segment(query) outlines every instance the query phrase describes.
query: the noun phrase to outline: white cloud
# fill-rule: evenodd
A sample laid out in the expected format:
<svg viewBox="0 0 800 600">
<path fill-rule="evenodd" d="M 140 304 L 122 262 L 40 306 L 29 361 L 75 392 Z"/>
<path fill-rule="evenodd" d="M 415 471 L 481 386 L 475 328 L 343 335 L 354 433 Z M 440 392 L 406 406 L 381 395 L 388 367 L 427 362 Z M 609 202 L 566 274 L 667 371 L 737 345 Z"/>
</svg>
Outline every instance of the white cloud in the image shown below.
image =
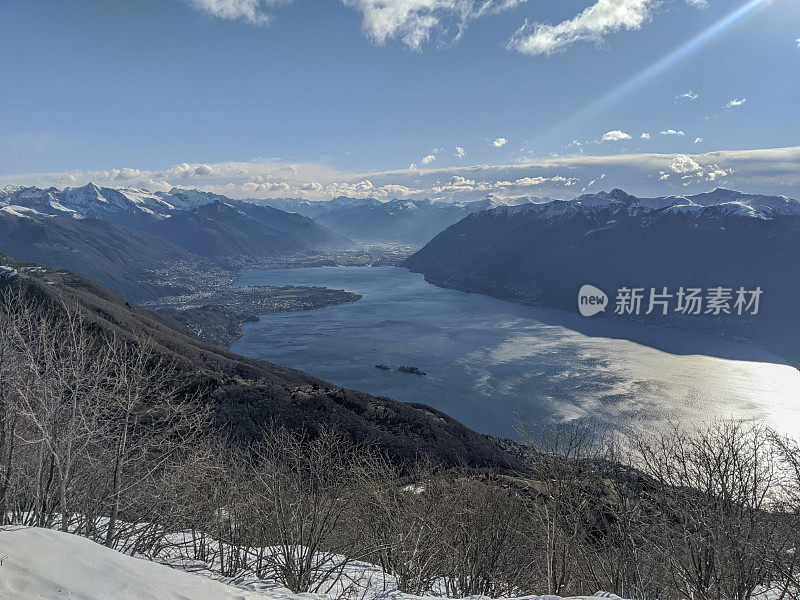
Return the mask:
<svg viewBox="0 0 800 600">
<path fill-rule="evenodd" d="M 520 4 L 523 0 L 342 0 L 344 5 L 357 11 L 362 14 L 362 29 L 375 44 L 382 45 L 393 39 L 398 39 L 410 49 L 419 51 L 436 31 L 454 30 L 456 40 L 461 36 L 468 23 L 486 15 L 504 11 Z"/>
<path fill-rule="evenodd" d="M 421 161 L 423 165 L 427 165 L 435 161 L 436 160 L 436 156 L 432 154 L 431 154 L 424 156 Z"/>
<path fill-rule="evenodd" d="M 375 44 L 384 45 L 390 40 L 397 39 L 412 50 L 418 50 L 437 33 L 450 34 L 451 39 L 459 39 L 470 22 L 485 16 L 508 10 L 520 4 L 526 0 L 341 0 L 343 5 L 362 14 L 362 30 Z M 271 9 L 289 3 L 293 0 L 186 0 L 193 6 L 217 18 L 243 21 L 255 24 L 268 23 L 272 18 Z"/>
<path fill-rule="evenodd" d="M 800 38 L 797 38 L 796 43 L 797 41 L 797 46 L 800 50 Z"/>
<path fill-rule="evenodd" d="M 686 155 L 677 155 L 669 165 L 669 169 L 674 173 L 679 174 L 683 174 L 695 172 L 701 170 L 699 163 L 691 157 Z"/>
<path fill-rule="evenodd" d="M 681 130 L 669 129 L 667 129 L 660 132 L 660 135 L 665 136 L 685 136 L 685 132 Z"/>
<path fill-rule="evenodd" d="M 498 148 L 502 147 L 506 145 L 508 141 L 507 139 L 503 137 L 498 137 L 500 138 L 497 138 L 491 142 L 494 147 Z"/>
<path fill-rule="evenodd" d="M 715 163 L 707 163 L 702 166 L 698 160 L 698 156 L 693 157 L 685 155 L 676 155 L 666 170 L 659 171 L 660 176 L 659 181 L 665 181 L 669 179 L 672 174 L 679 175 L 682 187 L 688 187 L 692 185 L 707 183 L 714 183 L 733 175 L 735 171 L 731 168 L 725 168 Z M 712 156 L 720 153 L 712 153 L 713 154 L 704 156 Z"/>
<path fill-rule="evenodd" d="M 739 99 L 733 99 L 728 102 L 724 107 L 724 108 L 729 109 L 739 107 L 743 105 L 747 102 L 747 98 L 743 98 Z"/>
<path fill-rule="evenodd" d="M 514 35 L 509 42 L 510 47 L 522 53 L 532 55 L 549 55 L 561 51 L 578 42 L 585 41 L 599 42 L 606 36 L 621 30 L 637 30 L 650 18 L 652 9 L 656 3 L 652 0 L 597 0 L 594 4 L 571 19 L 555 24 L 530 23 L 526 22 Z"/>
<path fill-rule="evenodd" d="M 232 20 L 239 20 L 255 24 L 263 24 L 269 22 L 272 17 L 270 13 L 266 12 L 266 8 L 271 8 L 276 4 L 275 0 L 190 0 L 191 4 L 197 8 L 217 18 Z"/>
<path fill-rule="evenodd" d="M 614 142 L 619 141 L 628 140 L 632 139 L 632 136 L 620 130 L 614 130 L 606 132 L 602 137 L 600 141 L 607 142 Z"/>
<path fill-rule="evenodd" d="M 458 146 L 455 147 L 455 152 L 454 156 L 458 158 L 464 158 L 467 156 L 467 152 L 462 147 Z"/>
<path fill-rule="evenodd" d="M 692 90 L 688 90 L 674 97 L 675 102 L 686 101 L 693 101 L 698 99 L 699 95 Z"/>
<path fill-rule="evenodd" d="M 714 182 L 722 178 L 726 178 L 734 174 L 734 171 L 731 169 L 723 169 L 716 165 L 711 165 L 706 174 L 706 181 Z"/>
<path fill-rule="evenodd" d="M 701 137 L 696 137 L 694 141 L 694 144 L 699 144 L 703 143 L 703 138 Z"/>
<path fill-rule="evenodd" d="M 484 17 L 513 9 L 528 0 L 340 0 L 342 5 L 359 13 L 363 32 L 374 44 L 383 45 L 392 40 L 398 40 L 411 50 L 420 51 L 428 42 L 448 43 L 460 39 L 471 22 Z M 607 35 L 622 30 L 637 30 L 650 19 L 654 10 L 662 4 L 662 0 L 594 0 L 594 4 L 572 18 L 556 24 L 530 23 L 526 21 L 507 42 L 508 47 L 529 55 L 552 54 L 580 41 L 601 42 Z M 273 20 L 273 10 L 294 0 L 184 0 L 196 8 L 217 18 L 242 21 L 254 24 L 264 24 Z M 707 0 L 684 0 L 690 5 L 705 6 Z"/>
<path fill-rule="evenodd" d="M 167 175 L 169 177 L 178 177 L 183 179 L 197 177 L 209 177 L 215 175 L 216 172 L 213 166 L 206 164 L 195 164 L 191 165 L 187 163 L 181 163 L 168 170 Z"/>
<path fill-rule="evenodd" d="M 651 139 L 651 134 L 646 132 L 643 132 L 640 137 L 642 139 L 647 140 Z"/>
</svg>

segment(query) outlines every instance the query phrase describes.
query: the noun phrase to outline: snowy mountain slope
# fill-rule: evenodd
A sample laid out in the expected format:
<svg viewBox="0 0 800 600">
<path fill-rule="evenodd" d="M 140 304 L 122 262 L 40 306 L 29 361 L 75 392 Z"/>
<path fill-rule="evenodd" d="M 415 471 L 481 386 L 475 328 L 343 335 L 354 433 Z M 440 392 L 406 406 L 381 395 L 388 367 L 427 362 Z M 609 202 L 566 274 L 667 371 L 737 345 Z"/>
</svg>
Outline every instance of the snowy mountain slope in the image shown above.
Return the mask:
<svg viewBox="0 0 800 600">
<path fill-rule="evenodd" d="M 192 573 L 143 559 L 131 557 L 73 534 L 41 528 L 8 526 L 0 528 L 0 600 L 33 600 L 50 599 L 83 600 L 334 600 L 337 594 L 294 594 L 272 582 L 252 579 L 215 580 L 210 571 L 202 569 Z M 434 596 L 419 597 L 377 587 L 363 592 L 362 598 L 379 598 L 387 600 L 442 600 Z M 595 596 L 582 596 L 563 600 L 585 600 L 602 598 L 620 600 L 618 596 L 599 591 Z M 557 596 L 525 596 L 515 600 L 562 600 Z"/>
<path fill-rule="evenodd" d="M 64 205 L 78 212 L 85 217 L 124 221 L 138 217 L 144 219 L 159 219 L 164 218 L 171 212 L 172 208 L 169 204 L 154 195 L 141 190 L 102 188 L 90 183 L 82 187 L 76 188 L 67 188 L 62 191 L 61 196 Z"/>
<path fill-rule="evenodd" d="M 91 183 L 82 187 L 59 189 L 55 188 L 42 189 L 33 187 L 21 188 L 7 188 L 0 193 L 0 206 L 16 205 L 36 210 L 44 214 L 53 216 L 65 215 L 77 218 L 97 218 L 107 220 L 130 227 L 137 228 L 143 224 L 165 218 L 175 210 L 170 203 L 147 191 L 128 188 L 119 189 L 99 187 Z"/>
<path fill-rule="evenodd" d="M 43 189 L 32 187 L 9 186 L 0 191 L 0 206 L 17 206 L 33 210 L 48 215 L 63 215 L 77 217 L 83 216 L 75 210 L 69 208 L 62 204 L 61 191 L 55 188 Z"/>
<path fill-rule="evenodd" d="M 211 192 L 174 188 L 168 192 L 155 192 L 134 188 L 117 188 L 99 187 L 92 183 L 84 186 L 60 190 L 56 188 L 43 189 L 32 187 L 9 186 L 0 190 L 0 206 L 19 206 L 35 210 L 47 215 L 67 215 L 79 218 L 97 218 L 112 221 L 129 227 L 138 228 L 165 219 L 178 212 L 189 210 L 214 202 L 230 202 L 228 198 Z"/>
<path fill-rule="evenodd" d="M 800 215 L 800 201 L 783 196 L 770 196 L 746 194 L 740 192 L 718 188 L 711 192 L 690 196 L 670 196 L 650 198 L 638 198 L 618 189 L 594 194 L 585 194 L 569 201 L 554 201 L 524 205 L 518 208 L 516 212 L 526 212 L 539 219 L 554 219 L 563 215 L 626 215 L 633 216 L 662 211 L 677 213 L 695 214 L 699 217 L 742 216 L 766 219 L 782 216 Z"/>
<path fill-rule="evenodd" d="M 187 189 L 173 188 L 168 192 L 156 192 L 152 194 L 167 203 L 176 210 L 189 210 L 207 204 L 219 201 L 229 201 L 227 197 L 210 192 L 206 192 L 194 189 Z"/>
<path fill-rule="evenodd" d="M 377 206 L 382 202 L 374 198 L 353 198 L 344 196 L 340 196 L 328 201 L 323 201 L 309 200 L 301 198 L 283 198 L 260 200 L 251 200 L 249 201 L 259 205 L 269 206 L 289 212 L 297 213 L 310 218 L 315 218 L 323 214 L 337 210 L 352 208 L 360 206 Z"/>
<path fill-rule="evenodd" d="M 545 199 L 507 208 L 502 206 L 488 208 L 506 216 L 522 214 L 545 223 L 556 223 L 563 219 L 581 215 L 591 218 L 622 216 L 635 216 L 662 212 L 692 214 L 699 218 L 737 216 L 770 219 L 775 217 L 800 215 L 800 201 L 782 196 L 753 195 L 724 189 L 717 189 L 711 192 L 692 196 L 670 196 L 650 198 L 638 198 L 617 189 L 610 191 L 582 195 L 567 201 Z"/>
</svg>

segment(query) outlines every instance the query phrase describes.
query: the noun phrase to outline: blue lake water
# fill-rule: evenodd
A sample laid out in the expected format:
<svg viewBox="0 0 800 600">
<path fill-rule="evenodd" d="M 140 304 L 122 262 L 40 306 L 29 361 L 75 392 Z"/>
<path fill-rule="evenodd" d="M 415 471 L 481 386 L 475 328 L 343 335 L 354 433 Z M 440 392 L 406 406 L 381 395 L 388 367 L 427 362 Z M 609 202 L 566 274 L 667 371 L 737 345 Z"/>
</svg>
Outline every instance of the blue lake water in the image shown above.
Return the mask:
<svg viewBox="0 0 800 600">
<path fill-rule="evenodd" d="M 584 417 L 616 429 L 657 426 L 675 420 L 698 424 L 721 418 L 738 417 L 758 419 L 794 436 L 800 429 L 800 373 L 767 351 L 727 339 L 644 325 L 595 318 L 588 319 L 560 311 L 529 307 L 480 295 L 439 288 L 425 282 L 422 276 L 397 267 L 326 267 L 243 272 L 239 285 L 315 285 L 352 291 L 365 296 L 358 302 L 316 310 L 266 315 L 259 322 L 246 324 L 244 336 L 232 345 L 232 351 L 305 371 L 340 386 L 412 402 L 421 402 L 441 409 L 477 431 L 514 438 L 518 420 L 538 426 Z M 375 363 L 418 365 L 427 376 L 376 369 Z"/>
</svg>

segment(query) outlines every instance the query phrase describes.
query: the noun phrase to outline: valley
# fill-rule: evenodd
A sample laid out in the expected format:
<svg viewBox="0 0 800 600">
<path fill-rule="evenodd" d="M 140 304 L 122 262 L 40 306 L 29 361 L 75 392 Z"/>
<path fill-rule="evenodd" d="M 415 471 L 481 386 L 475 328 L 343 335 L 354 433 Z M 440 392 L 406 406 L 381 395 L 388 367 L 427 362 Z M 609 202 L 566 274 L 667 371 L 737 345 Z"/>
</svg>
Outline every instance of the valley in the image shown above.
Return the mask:
<svg viewBox="0 0 800 600">
<path fill-rule="evenodd" d="M 797 403 L 797 338 L 785 335 L 798 280 L 785 272 L 786 257 L 800 258 L 795 232 L 800 230 L 800 203 L 785 197 L 752 195 L 721 189 L 700 195 L 639 198 L 619 190 L 582 195 L 569 202 L 530 197 L 453 203 L 340 197 L 327 202 L 286 199 L 241 201 L 193 189 L 151 193 L 144 190 L 102 188 L 91 184 L 78 189 L 5 188 L 0 195 L 0 227 L 5 227 L 4 247 L 17 257 L 47 263 L 85 275 L 170 319 L 172 323 L 210 344 L 305 371 L 343 387 L 439 408 L 482 433 L 514 438 L 519 418 L 556 425 L 578 419 L 625 428 L 658 425 L 673 419 L 706 422 L 716 416 L 758 419 L 788 431 L 798 426 Z M 746 285 L 765 289 L 759 315 L 701 315 L 691 320 L 676 313 L 621 315 L 611 308 L 590 319 L 577 316 L 575 291 L 589 281 L 610 292 L 619 286 Z M 396 369 L 401 365 L 416 365 L 428 376 L 409 379 Z M 390 372 L 373 368 L 376 363 L 391 365 Z"/>
<path fill-rule="evenodd" d="M 800 600 L 800 157 L 799 0 L 587 0 L 557 3 L 516 0 L 81 0 L 0 1 L 0 489 L 0 600 Z"/>
</svg>

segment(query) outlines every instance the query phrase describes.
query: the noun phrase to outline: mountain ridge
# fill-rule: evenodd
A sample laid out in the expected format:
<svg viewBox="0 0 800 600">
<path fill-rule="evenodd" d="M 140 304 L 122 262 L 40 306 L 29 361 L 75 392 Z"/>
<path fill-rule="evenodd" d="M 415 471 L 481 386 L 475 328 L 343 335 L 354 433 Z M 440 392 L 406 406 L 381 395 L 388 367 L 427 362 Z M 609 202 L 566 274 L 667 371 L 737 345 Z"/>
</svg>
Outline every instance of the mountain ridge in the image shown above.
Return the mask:
<svg viewBox="0 0 800 600">
<path fill-rule="evenodd" d="M 445 230 L 403 264 L 434 284 L 577 313 L 578 290 L 587 283 L 595 286 L 609 294 L 609 309 L 595 318 L 629 318 L 648 323 L 734 337 L 767 346 L 795 365 L 800 364 L 800 343 L 788 333 L 800 320 L 794 306 L 800 294 L 800 281 L 794 267 L 800 260 L 800 202 L 785 197 L 752 195 L 720 189 L 700 196 L 649 198 L 636 198 L 620 190 L 580 196 L 574 200 L 528 205 L 516 211 L 501 208 L 472 214 Z M 667 288 L 674 293 L 681 288 L 712 288 L 764 290 L 759 315 L 713 314 L 689 317 L 671 310 L 666 314 L 615 314 L 615 292 L 624 287 L 649 290 Z"/>
<path fill-rule="evenodd" d="M 229 198 L 208 192 L 173 189 L 166 193 L 126 188 L 101 188 L 91 183 L 79 188 L 4 187 L 0 192 L 0 249 L 22 258 L 69 269 L 92 278 L 136 301 L 183 293 L 192 286 L 193 273 L 206 275 L 210 270 L 230 269 L 230 261 L 317 254 L 350 247 L 351 241 L 302 216 Z"/>
</svg>

